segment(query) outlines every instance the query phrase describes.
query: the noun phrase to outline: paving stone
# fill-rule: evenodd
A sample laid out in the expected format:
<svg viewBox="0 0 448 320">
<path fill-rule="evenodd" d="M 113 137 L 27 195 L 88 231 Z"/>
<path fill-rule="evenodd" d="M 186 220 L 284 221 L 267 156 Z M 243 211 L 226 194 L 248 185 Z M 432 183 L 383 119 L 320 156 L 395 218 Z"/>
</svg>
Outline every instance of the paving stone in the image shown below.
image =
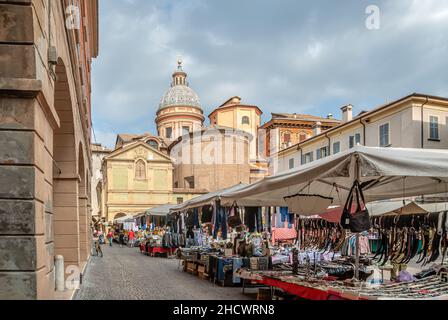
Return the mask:
<svg viewBox="0 0 448 320">
<path fill-rule="evenodd" d="M 125 247 L 121 248 L 116 244 L 114 247 L 103 246 L 104 258 L 93 256 L 83 278 L 82 286 L 75 296 L 76 300 L 247 300 L 253 297 L 243 294 L 241 288 L 225 288 L 214 284 L 178 269 L 178 259 L 153 258 L 142 255 L 137 248 L 133 249 Z"/>
</svg>

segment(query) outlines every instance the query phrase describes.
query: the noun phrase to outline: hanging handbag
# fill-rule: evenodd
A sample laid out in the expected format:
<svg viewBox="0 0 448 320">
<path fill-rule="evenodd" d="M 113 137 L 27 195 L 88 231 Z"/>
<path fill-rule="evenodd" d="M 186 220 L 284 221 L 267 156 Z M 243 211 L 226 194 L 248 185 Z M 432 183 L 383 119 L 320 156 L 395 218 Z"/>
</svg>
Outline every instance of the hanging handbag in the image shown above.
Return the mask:
<svg viewBox="0 0 448 320">
<path fill-rule="evenodd" d="M 341 218 L 341 222 L 340 222 L 343 229 L 350 229 L 350 224 L 351 212 L 353 200 L 353 192 L 355 187 L 355 183 L 350 190 L 348 197 L 342 212 Z"/>
<path fill-rule="evenodd" d="M 360 186 L 358 181 L 355 181 L 355 188 L 357 203 L 358 206 L 356 212 L 350 216 L 350 223 L 349 221 L 350 230 L 355 233 L 360 233 L 371 229 L 371 223 L 369 213 L 365 205 L 365 201 L 361 186 Z M 360 200 L 362 200 L 362 206 L 360 201 Z M 361 207 L 364 206 L 364 209 Z"/>
<path fill-rule="evenodd" d="M 231 228 L 235 228 L 243 224 L 241 219 L 240 216 L 239 208 L 237 206 L 233 206 L 230 210 L 230 214 L 228 218 L 228 224 Z M 232 212 L 233 210 L 233 214 Z"/>
</svg>

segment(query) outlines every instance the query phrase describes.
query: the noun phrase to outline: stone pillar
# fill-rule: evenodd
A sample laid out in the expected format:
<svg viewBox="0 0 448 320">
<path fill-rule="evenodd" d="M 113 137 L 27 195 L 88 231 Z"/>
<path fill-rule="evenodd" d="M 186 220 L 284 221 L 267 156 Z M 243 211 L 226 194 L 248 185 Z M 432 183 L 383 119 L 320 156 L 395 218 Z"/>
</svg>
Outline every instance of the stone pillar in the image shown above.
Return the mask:
<svg viewBox="0 0 448 320">
<path fill-rule="evenodd" d="M 65 291 L 65 272 L 64 261 L 64 257 L 60 255 L 59 255 L 55 257 L 55 276 L 56 280 L 55 287 L 57 291 L 61 292 Z"/>
<path fill-rule="evenodd" d="M 88 218 L 87 203 L 88 199 L 85 193 L 79 197 L 79 227 L 80 259 L 81 263 L 87 262 L 89 256 L 90 250 L 90 245 L 88 241 L 90 230 L 88 222 Z"/>
<path fill-rule="evenodd" d="M 43 17 L 44 11 L 35 12 L 36 8 L 41 9 L 43 5 L 31 6 L 31 0 L 0 2 L 0 144 L 0 299 L 51 299 L 54 289 L 54 273 L 52 219 L 52 146 L 53 122 L 48 117 L 48 104 L 43 94 L 43 86 L 39 75 L 37 43 L 34 38 L 41 35 L 41 30 L 35 30 L 35 20 Z"/>
<path fill-rule="evenodd" d="M 71 266 L 79 266 L 80 262 L 79 231 L 78 192 L 77 188 L 79 181 L 79 177 L 70 178 L 56 178 L 54 186 L 55 190 L 54 199 L 54 218 L 55 240 L 55 253 L 64 257 L 66 267 Z"/>
</svg>

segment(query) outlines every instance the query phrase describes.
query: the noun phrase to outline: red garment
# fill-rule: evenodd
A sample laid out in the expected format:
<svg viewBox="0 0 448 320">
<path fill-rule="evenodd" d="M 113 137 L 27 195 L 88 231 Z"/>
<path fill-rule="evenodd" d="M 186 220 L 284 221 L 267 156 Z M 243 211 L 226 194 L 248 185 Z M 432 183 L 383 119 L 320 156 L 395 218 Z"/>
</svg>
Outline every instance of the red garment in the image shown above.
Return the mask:
<svg viewBox="0 0 448 320">
<path fill-rule="evenodd" d="M 132 240 L 135 238 L 135 235 L 133 231 L 130 231 L 129 234 L 129 239 Z"/>
</svg>

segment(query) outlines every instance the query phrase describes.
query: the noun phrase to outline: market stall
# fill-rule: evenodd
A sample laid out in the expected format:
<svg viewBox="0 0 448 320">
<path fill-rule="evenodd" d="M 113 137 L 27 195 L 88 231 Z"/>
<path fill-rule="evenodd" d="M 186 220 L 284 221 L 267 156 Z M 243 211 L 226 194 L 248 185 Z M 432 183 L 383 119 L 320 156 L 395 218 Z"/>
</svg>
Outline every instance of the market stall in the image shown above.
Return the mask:
<svg viewBox="0 0 448 320">
<path fill-rule="evenodd" d="M 167 204 L 149 209 L 145 212 L 146 222 L 144 230 L 141 235 L 139 234 L 140 251 L 144 254 L 150 256 L 163 256 L 168 257 L 173 255 L 178 245 L 173 240 L 173 236 L 171 230 L 167 225 L 168 217 L 170 210 L 175 205 L 171 204 Z"/>
<path fill-rule="evenodd" d="M 374 201 L 410 197 L 447 192 L 448 178 L 448 152 L 439 150 L 422 150 L 382 148 L 368 148 L 359 146 L 351 150 L 307 165 L 300 170 L 293 170 L 276 176 L 270 177 L 235 192 L 222 195 L 220 199 L 222 205 L 238 204 L 240 206 L 288 206 L 291 211 L 302 216 L 312 216 L 319 215 L 323 218 L 329 209 L 338 214 L 341 224 L 348 219 L 345 229 L 350 229 L 345 236 L 341 225 L 333 227 L 326 237 L 316 237 L 327 242 L 313 242 L 313 237 L 306 237 L 306 241 L 310 242 L 315 249 L 323 245 L 332 252 L 348 250 L 348 257 L 354 255 L 354 259 L 345 261 L 354 264 L 355 279 L 362 280 L 363 268 L 369 267 L 370 259 L 366 259 L 369 253 L 369 247 L 361 244 L 361 240 L 368 244 L 369 231 L 372 225 L 368 220 L 368 212 L 358 202 Z M 388 258 L 395 262 L 406 262 L 418 253 L 423 254 L 424 265 L 436 261 L 440 254 L 440 249 L 446 253 L 447 233 L 446 214 L 435 213 L 426 216 L 421 224 L 425 226 L 419 233 L 414 230 L 416 225 L 404 226 L 401 230 L 412 230 L 412 234 L 401 231 L 393 233 L 394 237 L 384 237 L 382 245 L 377 249 L 384 259 Z M 395 202 L 370 205 L 370 209 L 378 215 L 399 210 L 399 213 L 413 214 L 427 211 L 417 203 L 400 200 Z M 330 283 L 314 274 L 313 278 L 308 275 L 300 279 L 296 265 L 293 279 L 310 284 L 319 279 L 321 287 L 332 289 Z M 356 214 L 363 214 L 362 228 L 354 232 L 352 220 Z M 354 292 L 362 292 L 363 281 L 354 281 L 343 285 L 355 287 Z M 438 283 L 438 296 L 443 297 L 448 288 L 442 283 Z M 416 247 L 417 236 L 424 237 L 423 251 Z M 388 235 L 391 229 L 398 230 L 397 226 L 383 225 L 388 231 L 382 233 Z M 322 264 L 313 263 L 315 269 L 322 268 Z M 319 231 L 314 230 L 311 235 L 319 235 Z M 348 245 L 343 248 L 338 246 L 344 242 Z M 275 280 L 287 282 L 285 278 Z M 339 262 L 338 270 L 343 265 Z M 435 295 L 428 294 L 432 299 Z M 404 285 L 401 290 L 406 290 Z"/>
</svg>

